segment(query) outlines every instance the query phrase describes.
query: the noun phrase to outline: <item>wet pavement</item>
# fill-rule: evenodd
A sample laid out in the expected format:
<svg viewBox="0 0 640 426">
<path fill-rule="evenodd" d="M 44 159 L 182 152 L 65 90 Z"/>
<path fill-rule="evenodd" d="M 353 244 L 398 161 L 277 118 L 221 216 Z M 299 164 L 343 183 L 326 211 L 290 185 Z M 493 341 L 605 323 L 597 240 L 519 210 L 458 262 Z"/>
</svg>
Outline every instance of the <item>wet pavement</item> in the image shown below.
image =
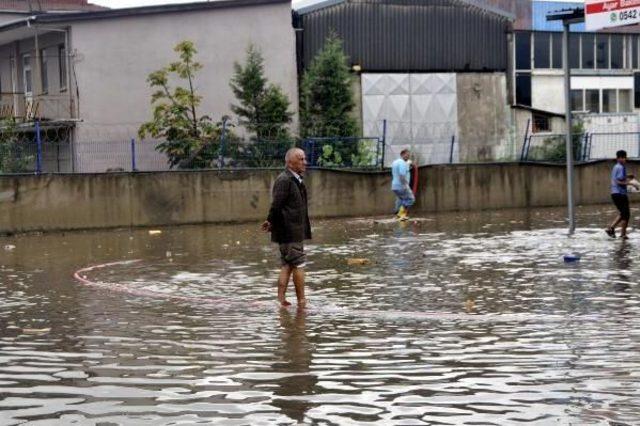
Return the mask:
<svg viewBox="0 0 640 426">
<path fill-rule="evenodd" d="M 577 235 L 567 238 L 562 209 L 441 214 L 404 224 L 357 219 L 315 221 L 315 238 L 308 246 L 308 310 L 296 310 L 292 285 L 288 293 L 295 306 L 283 311 L 274 304 L 277 257 L 267 238 L 254 225 L 162 227 L 155 236 L 145 229 L 20 236 L 0 239 L 0 424 L 129 425 L 212 424 L 232 425 L 307 424 L 343 425 L 373 423 L 383 425 L 533 425 L 640 424 L 640 289 L 638 285 L 640 232 L 632 232 L 630 241 L 610 240 L 601 229 L 614 213 L 610 206 L 579 208 Z M 111 262 L 118 263 L 80 273 L 96 286 L 84 285 L 71 276 L 80 268 Z M 580 254 L 580 262 L 564 263 L 563 254 Z M 348 264 L 349 257 L 369 259 L 366 265 Z"/>
</svg>

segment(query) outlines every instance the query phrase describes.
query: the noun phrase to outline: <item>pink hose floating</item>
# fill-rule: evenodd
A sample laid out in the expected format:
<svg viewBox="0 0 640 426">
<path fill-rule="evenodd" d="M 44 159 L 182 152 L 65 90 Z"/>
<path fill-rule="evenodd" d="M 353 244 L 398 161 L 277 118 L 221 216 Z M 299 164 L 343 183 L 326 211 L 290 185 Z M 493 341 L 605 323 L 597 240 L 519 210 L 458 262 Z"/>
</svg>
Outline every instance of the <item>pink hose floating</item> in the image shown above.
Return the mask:
<svg viewBox="0 0 640 426">
<path fill-rule="evenodd" d="M 535 320 L 548 322 L 564 321 L 576 315 L 565 315 L 517 313 L 492 313 L 488 314 L 437 312 L 382 311 L 364 309 L 353 309 L 341 307 L 321 306 L 315 306 L 304 308 L 308 312 L 361 317 L 371 317 L 381 319 L 432 320 L 440 321 L 445 320 L 471 320 L 475 322 L 482 321 L 512 321 Z M 72 276 L 85 286 L 137 296 L 204 304 L 213 304 L 227 308 L 237 305 L 267 308 L 280 307 L 277 303 L 258 301 L 247 303 L 221 298 L 195 297 L 173 295 L 155 291 L 132 288 L 122 284 L 91 281 L 83 274 L 111 266 L 132 264 L 143 261 L 141 259 L 120 261 L 94 265 L 77 270 Z M 577 315 L 583 319 L 591 317 L 597 318 L 597 316 Z"/>
<path fill-rule="evenodd" d="M 88 279 L 85 273 L 112 266 L 132 264 L 142 261 L 140 258 L 134 260 L 120 261 L 94 265 L 77 270 L 73 275 L 76 280 L 89 287 L 99 288 L 104 290 L 120 292 L 142 297 L 161 298 L 173 300 L 211 304 L 223 304 L 228 305 L 232 303 L 231 301 L 221 298 L 195 297 L 183 296 L 169 294 L 148 290 L 132 288 L 121 284 L 100 282 L 92 281 Z M 254 302 L 249 305 L 256 305 L 261 302 Z"/>
</svg>

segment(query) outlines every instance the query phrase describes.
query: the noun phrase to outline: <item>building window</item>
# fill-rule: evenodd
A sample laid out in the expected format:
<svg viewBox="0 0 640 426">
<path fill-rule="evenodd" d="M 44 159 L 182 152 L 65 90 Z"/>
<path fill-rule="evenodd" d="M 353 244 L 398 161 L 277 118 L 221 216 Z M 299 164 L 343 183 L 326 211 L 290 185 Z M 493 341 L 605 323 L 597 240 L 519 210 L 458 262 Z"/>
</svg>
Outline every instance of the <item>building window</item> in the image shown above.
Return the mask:
<svg viewBox="0 0 640 426">
<path fill-rule="evenodd" d="M 592 34 L 581 34 L 581 46 L 582 64 L 582 68 L 587 69 L 594 69 L 594 44 L 595 36 Z"/>
<path fill-rule="evenodd" d="M 598 34 L 596 40 L 596 69 L 609 69 L 609 36 L 607 35 Z"/>
<path fill-rule="evenodd" d="M 550 59 L 550 34 L 542 32 L 535 32 L 534 35 L 534 67 L 539 68 L 546 69 L 551 68 Z"/>
<path fill-rule="evenodd" d="M 41 77 L 42 93 L 47 94 L 49 89 L 48 72 L 48 61 L 46 51 L 45 49 L 41 49 L 40 53 L 41 67 Z"/>
<path fill-rule="evenodd" d="M 516 88 L 515 92 L 516 100 L 516 104 L 520 105 L 531 106 L 531 74 L 527 73 L 517 73 L 516 76 Z"/>
<path fill-rule="evenodd" d="M 23 83 L 24 93 L 27 97 L 32 95 L 32 76 L 31 61 L 31 57 L 28 53 L 22 56 L 23 74 Z"/>
<path fill-rule="evenodd" d="M 603 89 L 602 94 L 602 113 L 613 113 L 617 112 L 617 102 L 616 89 Z"/>
<path fill-rule="evenodd" d="M 593 113 L 600 113 L 600 91 L 596 89 L 586 89 L 585 92 L 585 106 L 584 110 Z"/>
<path fill-rule="evenodd" d="M 631 97 L 631 89 L 620 89 L 618 92 L 618 112 L 625 113 L 632 112 Z"/>
<path fill-rule="evenodd" d="M 562 52 L 562 34 L 558 33 L 554 33 L 552 36 L 551 52 L 552 54 L 552 68 L 557 69 L 563 69 Z M 569 48 L 571 50 L 571 44 Z"/>
<path fill-rule="evenodd" d="M 570 101 L 571 111 L 584 111 L 584 95 L 583 90 L 571 90 L 570 93 Z"/>
<path fill-rule="evenodd" d="M 64 45 L 60 45 L 58 48 L 58 55 L 59 77 L 60 91 L 63 91 L 67 89 L 67 58 L 66 49 Z"/>
<path fill-rule="evenodd" d="M 547 132 L 551 131 L 550 119 L 547 115 L 537 114 L 534 113 L 532 119 L 532 133 Z"/>
<path fill-rule="evenodd" d="M 516 52 L 516 69 L 521 70 L 527 70 L 531 69 L 531 36 L 529 32 L 520 32 L 516 34 L 516 40 L 515 44 Z"/>
<path fill-rule="evenodd" d="M 640 73 L 636 72 L 635 74 L 634 72 L 634 104 L 635 108 L 640 108 Z"/>
<path fill-rule="evenodd" d="M 622 69 L 624 66 L 624 36 L 620 35 L 611 35 L 610 53 L 611 55 L 611 69 Z"/>
<path fill-rule="evenodd" d="M 636 69 L 639 68 L 638 61 L 638 46 L 639 40 L 637 35 L 633 35 L 632 38 L 631 48 L 632 68 Z"/>
<path fill-rule="evenodd" d="M 571 69 L 577 69 L 581 67 L 580 56 L 580 34 L 570 33 L 569 38 L 569 61 Z M 557 35 L 561 39 L 562 35 Z M 554 51 L 555 53 L 555 46 Z M 555 59 L 554 62 L 555 65 Z"/>
</svg>

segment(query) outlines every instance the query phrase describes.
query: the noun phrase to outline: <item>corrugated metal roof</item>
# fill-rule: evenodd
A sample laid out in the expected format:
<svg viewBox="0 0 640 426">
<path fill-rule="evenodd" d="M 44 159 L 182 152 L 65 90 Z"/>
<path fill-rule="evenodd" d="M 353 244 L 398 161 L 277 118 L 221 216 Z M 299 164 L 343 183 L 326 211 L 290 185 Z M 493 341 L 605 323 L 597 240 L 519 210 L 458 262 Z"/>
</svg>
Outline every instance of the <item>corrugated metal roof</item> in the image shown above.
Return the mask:
<svg viewBox="0 0 640 426">
<path fill-rule="evenodd" d="M 306 4 L 300 7 L 293 6 L 294 10 L 301 15 L 305 14 L 319 10 L 335 5 L 340 4 L 347 0 L 323 0 L 310 4 Z"/>
<path fill-rule="evenodd" d="M 345 51 L 352 63 L 361 65 L 363 71 L 374 72 L 412 71 L 416 72 L 455 71 L 505 71 L 507 66 L 507 33 L 510 28 L 510 21 L 501 16 L 456 0 L 395 0 L 355 1 L 351 0 L 300 16 L 303 31 L 298 36 L 302 37 L 303 67 L 307 66 L 332 32 L 336 32 L 343 41 Z"/>
<path fill-rule="evenodd" d="M 299 8 L 294 8 L 298 14 L 303 15 L 347 2 L 354 3 L 375 3 L 394 4 L 406 6 L 413 5 L 423 5 L 427 6 L 437 2 L 433 0 L 429 1 L 419 0 L 382 0 L 322 0 L 312 4 L 307 4 Z M 515 20 L 516 18 L 515 14 L 498 7 L 492 5 L 481 0 L 447 0 L 448 3 L 457 2 L 478 8 L 479 9 L 498 15 L 510 20 Z"/>
</svg>

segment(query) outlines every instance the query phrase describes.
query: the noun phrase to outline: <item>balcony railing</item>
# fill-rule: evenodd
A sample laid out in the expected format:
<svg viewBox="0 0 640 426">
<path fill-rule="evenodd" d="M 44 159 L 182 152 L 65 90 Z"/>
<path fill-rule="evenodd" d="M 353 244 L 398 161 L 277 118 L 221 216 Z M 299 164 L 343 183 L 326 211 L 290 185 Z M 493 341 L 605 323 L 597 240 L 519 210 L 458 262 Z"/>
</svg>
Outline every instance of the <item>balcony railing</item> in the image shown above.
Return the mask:
<svg viewBox="0 0 640 426">
<path fill-rule="evenodd" d="M 77 118 L 75 103 L 72 97 L 67 94 L 53 95 L 44 94 L 40 95 L 28 96 L 23 93 L 10 93 L 4 92 L 0 94 L 0 119 L 12 117 L 21 121 L 32 121 L 37 120 L 48 121 L 65 120 Z"/>
</svg>

